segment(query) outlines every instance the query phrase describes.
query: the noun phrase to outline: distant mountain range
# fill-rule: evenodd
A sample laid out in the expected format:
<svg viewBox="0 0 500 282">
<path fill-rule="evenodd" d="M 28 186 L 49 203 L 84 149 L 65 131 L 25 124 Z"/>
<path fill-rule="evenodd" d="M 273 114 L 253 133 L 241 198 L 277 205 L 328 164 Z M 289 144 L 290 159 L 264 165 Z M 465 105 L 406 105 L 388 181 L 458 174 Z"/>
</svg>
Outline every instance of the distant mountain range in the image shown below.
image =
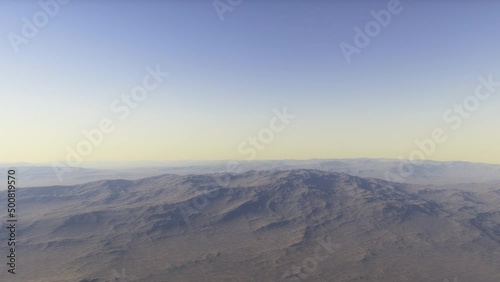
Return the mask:
<svg viewBox="0 0 500 282">
<path fill-rule="evenodd" d="M 212 161 L 146 162 L 120 163 L 107 162 L 88 163 L 85 167 L 77 168 L 58 167 L 54 168 L 50 165 L 12 164 L 0 164 L 0 168 L 17 167 L 19 171 L 19 180 L 22 187 L 80 184 L 95 181 L 109 179 L 124 179 L 131 180 L 163 174 L 180 174 L 184 175 L 191 174 L 214 173 L 241 173 L 253 170 L 279 170 L 302 169 L 314 169 L 332 172 L 340 172 L 362 177 L 371 177 L 386 180 L 406 183 L 440 185 L 466 183 L 482 183 L 492 181 L 500 181 L 500 165 L 462 162 L 438 162 L 434 161 L 410 162 L 401 160 L 383 159 L 316 159 L 310 160 L 250 161 L 235 162 L 229 161 Z"/>
<path fill-rule="evenodd" d="M 73 186 L 55 186 L 18 189 L 19 215 L 19 270 L 15 281 L 77 281 L 81 282 L 122 281 L 346 281 L 421 281 L 498 282 L 500 278 L 498 259 L 500 255 L 500 182 L 494 182 L 493 172 L 497 166 L 462 163 L 429 163 L 418 169 L 411 182 L 427 183 L 443 174 L 442 187 L 423 184 L 405 184 L 314 169 L 276 170 L 280 166 L 296 166 L 294 162 L 261 163 L 261 169 L 237 173 L 212 173 L 179 175 L 167 174 L 135 180 L 104 180 Z M 332 161 L 311 161 L 310 166 L 320 166 L 324 169 L 349 171 L 361 175 L 376 177 L 395 164 L 390 160 L 383 168 L 378 160 Z M 491 175 L 487 183 L 452 185 L 448 180 L 454 169 L 457 182 L 481 178 L 477 175 L 459 174 L 470 168 L 473 173 L 481 167 L 487 170 L 483 175 Z M 0 254 L 7 254 L 7 245 L 1 244 Z M 0 202 L 7 202 L 5 193 L 0 196 Z M 0 241 L 8 240 L 2 231 Z M 6 276 L 5 272 L 0 275 L 1 282 Z M 436 171 L 427 170 L 434 164 Z"/>
</svg>

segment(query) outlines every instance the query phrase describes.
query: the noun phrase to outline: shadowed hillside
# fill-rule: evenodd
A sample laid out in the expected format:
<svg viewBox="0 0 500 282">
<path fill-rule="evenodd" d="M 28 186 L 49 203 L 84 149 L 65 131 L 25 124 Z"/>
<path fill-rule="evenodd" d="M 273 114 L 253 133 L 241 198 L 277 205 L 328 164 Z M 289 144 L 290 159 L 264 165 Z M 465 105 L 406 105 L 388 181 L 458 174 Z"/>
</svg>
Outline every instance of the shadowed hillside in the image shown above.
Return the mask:
<svg viewBox="0 0 500 282">
<path fill-rule="evenodd" d="M 292 170 L 288 171 L 251 171 L 241 174 L 165 175 L 132 181 L 122 180 L 99 181 L 82 185 L 27 188 L 18 191 L 19 211 L 19 281 L 300 281 L 442 281 L 458 277 L 460 281 L 500 281 L 497 261 L 500 254 L 500 186 L 493 184 L 466 191 L 456 188 L 409 185 L 316 170 Z"/>
</svg>

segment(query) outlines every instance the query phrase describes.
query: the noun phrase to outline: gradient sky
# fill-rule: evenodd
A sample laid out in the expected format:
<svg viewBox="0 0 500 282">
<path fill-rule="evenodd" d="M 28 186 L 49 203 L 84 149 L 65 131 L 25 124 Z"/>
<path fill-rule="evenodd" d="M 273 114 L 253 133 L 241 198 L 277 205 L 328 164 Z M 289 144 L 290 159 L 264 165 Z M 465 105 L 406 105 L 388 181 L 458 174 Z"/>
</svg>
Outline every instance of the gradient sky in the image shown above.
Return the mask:
<svg viewBox="0 0 500 282">
<path fill-rule="evenodd" d="M 221 21 L 210 1 L 72 1 L 62 7 L 49 23 L 15 53 L 7 36 L 11 31 L 20 35 L 24 17 L 31 19 L 40 8 L 37 1 L 9 1 L 0 3 L 0 55 L 0 129 L 0 162 L 48 162 L 64 160 L 67 148 L 85 139 L 81 130 L 96 128 L 102 118 L 109 117 L 116 121 L 116 128 L 84 161 L 109 160 L 176 160 L 247 159 L 237 151 L 238 145 L 267 126 L 275 108 L 287 107 L 297 118 L 257 155 L 257 159 L 349 158 L 355 157 L 390 158 L 407 157 L 416 147 L 413 140 L 428 138 L 435 127 L 442 127 L 450 136 L 428 159 L 500 163 L 500 90 L 485 101 L 457 131 L 443 121 L 442 114 L 450 107 L 473 94 L 479 77 L 491 74 L 500 82 L 499 4 L 492 1 L 400 1 L 403 9 L 360 54 L 354 55 L 348 64 L 338 46 L 342 42 L 353 44 L 355 26 L 363 28 L 372 18 L 369 11 L 385 9 L 389 1 L 255 1 L 245 0 Z M 141 82 L 147 66 L 157 66 L 171 76 L 124 120 L 118 120 L 109 107 L 112 102 Z"/>
</svg>

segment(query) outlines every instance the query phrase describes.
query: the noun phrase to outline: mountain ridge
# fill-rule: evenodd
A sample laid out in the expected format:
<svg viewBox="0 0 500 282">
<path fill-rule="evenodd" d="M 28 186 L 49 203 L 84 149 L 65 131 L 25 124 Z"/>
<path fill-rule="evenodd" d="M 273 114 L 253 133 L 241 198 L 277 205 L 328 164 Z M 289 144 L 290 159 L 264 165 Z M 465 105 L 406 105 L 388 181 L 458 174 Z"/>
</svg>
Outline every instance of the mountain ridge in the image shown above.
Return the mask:
<svg viewBox="0 0 500 282">
<path fill-rule="evenodd" d="M 71 186 L 22 188 L 18 192 L 22 224 L 19 229 L 20 256 L 29 256 L 38 264 L 22 266 L 30 269 L 19 276 L 25 281 L 113 281 L 111 269 L 125 269 L 131 281 L 221 281 L 225 279 L 244 281 L 294 281 L 308 279 L 312 281 L 331 281 L 328 277 L 336 277 L 334 281 L 444 281 L 451 273 L 465 281 L 498 281 L 499 275 L 494 260 L 500 253 L 498 237 L 500 230 L 497 219 L 500 185 L 466 191 L 400 183 L 309 169 L 282 171 L 250 171 L 239 174 L 218 173 L 197 175 L 177 175 L 167 174 L 136 180 L 109 180 Z M 302 262 L 312 260 L 317 248 L 325 259 L 316 261 L 314 271 Z M 465 273 L 467 263 L 479 270 Z M 28 273 L 45 273 L 40 277 L 30 277 Z"/>
</svg>

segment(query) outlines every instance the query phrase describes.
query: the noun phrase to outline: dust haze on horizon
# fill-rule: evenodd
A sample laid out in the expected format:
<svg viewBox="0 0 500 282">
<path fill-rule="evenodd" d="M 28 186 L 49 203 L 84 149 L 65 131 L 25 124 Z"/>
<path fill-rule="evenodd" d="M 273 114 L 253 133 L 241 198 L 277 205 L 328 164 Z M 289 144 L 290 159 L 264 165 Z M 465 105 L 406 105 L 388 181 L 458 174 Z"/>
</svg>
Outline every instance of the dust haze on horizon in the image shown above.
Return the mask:
<svg viewBox="0 0 500 282">
<path fill-rule="evenodd" d="M 500 104 L 499 1 L 433 1 L 391 0 L 354 1 L 294 0 L 212 0 L 172 1 L 25 0 L 1 1 L 0 80 L 0 221 L 5 225 L 0 232 L 1 281 L 43 282 L 180 281 L 300 282 L 304 281 L 369 282 L 423 281 L 428 282 L 500 282 Z"/>
</svg>

